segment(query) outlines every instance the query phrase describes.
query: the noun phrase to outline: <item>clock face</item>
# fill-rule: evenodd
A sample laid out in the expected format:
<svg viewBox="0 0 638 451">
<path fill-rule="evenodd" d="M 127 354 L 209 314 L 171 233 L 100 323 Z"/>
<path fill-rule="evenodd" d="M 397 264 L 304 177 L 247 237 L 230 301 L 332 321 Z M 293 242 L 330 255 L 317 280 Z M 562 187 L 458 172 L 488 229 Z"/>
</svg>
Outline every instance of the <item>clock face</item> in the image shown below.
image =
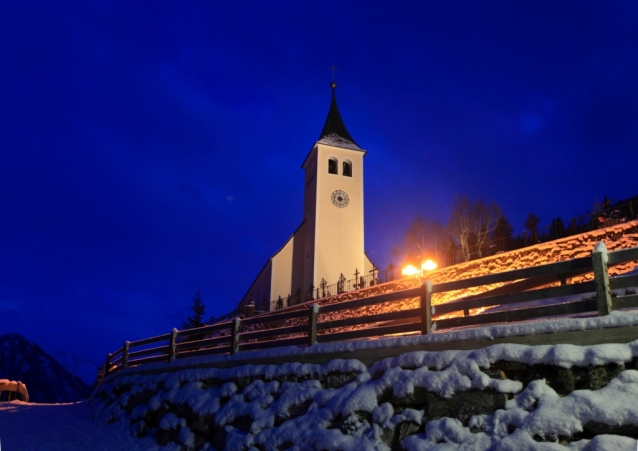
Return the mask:
<svg viewBox="0 0 638 451">
<path fill-rule="evenodd" d="M 336 206 L 340 208 L 343 208 L 347 206 L 349 202 L 349 198 L 346 192 L 345 192 L 341 190 L 336 190 L 332 193 L 331 197 L 332 203 Z"/>
</svg>

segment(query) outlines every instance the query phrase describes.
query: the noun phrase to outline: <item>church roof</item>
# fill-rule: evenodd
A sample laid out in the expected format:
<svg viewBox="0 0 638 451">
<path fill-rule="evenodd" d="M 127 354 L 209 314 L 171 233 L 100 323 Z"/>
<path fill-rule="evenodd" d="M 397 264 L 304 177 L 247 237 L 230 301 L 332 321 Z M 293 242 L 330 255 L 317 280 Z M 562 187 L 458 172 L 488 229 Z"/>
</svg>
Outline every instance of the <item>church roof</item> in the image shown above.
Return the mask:
<svg viewBox="0 0 638 451">
<path fill-rule="evenodd" d="M 362 150 L 356 143 L 347 130 L 340 114 L 337 104 L 335 90 L 336 92 L 336 83 L 332 81 L 332 98 L 328 115 L 323 129 L 317 142 L 337 147 L 356 150 Z"/>
</svg>

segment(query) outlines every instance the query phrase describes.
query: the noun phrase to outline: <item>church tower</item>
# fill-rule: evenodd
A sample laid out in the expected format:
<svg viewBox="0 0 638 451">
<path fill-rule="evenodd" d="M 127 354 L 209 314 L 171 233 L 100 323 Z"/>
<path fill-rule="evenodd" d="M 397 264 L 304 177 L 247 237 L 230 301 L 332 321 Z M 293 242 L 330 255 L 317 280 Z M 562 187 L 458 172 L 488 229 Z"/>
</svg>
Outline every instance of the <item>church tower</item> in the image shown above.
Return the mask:
<svg viewBox="0 0 638 451">
<path fill-rule="evenodd" d="M 316 296 L 309 293 L 311 287 L 317 289 L 324 279 L 328 285 L 337 284 L 342 276 L 347 280 L 355 279 L 355 275 L 364 276 L 371 272 L 373 265 L 364 253 L 364 221 L 363 158 L 367 152 L 358 146 L 347 130 L 341 117 L 336 100 L 336 83 L 332 82 L 332 97 L 328 114 L 319 138 L 311 148 L 302 165 L 305 172 L 303 219 L 301 224 L 280 250 L 271 257 L 242 299 L 240 306 L 255 302 L 257 310 L 271 310 L 285 305 L 282 300 L 291 305 L 303 302 Z M 337 294 L 333 287 L 332 294 Z"/>
<path fill-rule="evenodd" d="M 343 274 L 346 279 L 352 279 L 356 269 L 362 275 L 367 268 L 364 250 L 364 223 L 363 158 L 366 152 L 358 146 L 347 130 L 339 112 L 336 99 L 336 83 L 332 82 L 332 98 L 327 119 L 318 140 L 311 149 L 302 166 L 305 171 L 304 224 L 306 225 L 304 246 L 305 256 L 303 279 L 303 286 L 305 290 L 313 284 L 316 288 L 323 278 L 329 284 L 335 284 Z"/>
</svg>

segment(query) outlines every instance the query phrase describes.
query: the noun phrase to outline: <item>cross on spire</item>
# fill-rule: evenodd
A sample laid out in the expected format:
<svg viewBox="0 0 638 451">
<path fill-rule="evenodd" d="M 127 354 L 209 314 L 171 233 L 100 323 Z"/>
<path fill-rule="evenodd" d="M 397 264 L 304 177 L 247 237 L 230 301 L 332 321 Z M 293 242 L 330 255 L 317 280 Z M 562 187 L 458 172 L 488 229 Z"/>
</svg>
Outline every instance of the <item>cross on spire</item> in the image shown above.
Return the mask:
<svg viewBox="0 0 638 451">
<path fill-rule="evenodd" d="M 334 77 L 335 79 L 335 71 L 339 70 L 338 68 L 334 67 L 334 64 L 333 66 L 329 68 L 332 72 L 332 82 L 336 81 L 335 80 Z"/>
</svg>

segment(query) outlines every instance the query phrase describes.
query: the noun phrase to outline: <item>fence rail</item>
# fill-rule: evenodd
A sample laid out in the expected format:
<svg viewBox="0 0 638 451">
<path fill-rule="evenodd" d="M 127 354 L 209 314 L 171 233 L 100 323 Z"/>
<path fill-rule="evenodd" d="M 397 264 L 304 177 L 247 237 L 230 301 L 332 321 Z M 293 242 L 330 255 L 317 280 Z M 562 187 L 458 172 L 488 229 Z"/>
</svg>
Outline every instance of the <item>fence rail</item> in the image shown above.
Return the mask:
<svg viewBox="0 0 638 451">
<path fill-rule="evenodd" d="M 436 330 L 564 315 L 587 313 L 606 315 L 615 309 L 638 307 L 638 293 L 612 297 L 611 290 L 638 286 L 638 275 L 609 279 L 608 267 L 638 260 L 638 247 L 608 253 L 603 241 L 596 245 L 591 256 L 555 263 L 437 284 L 426 281 L 419 287 L 353 300 L 321 306 L 314 302 L 288 311 L 284 310 L 244 319 L 238 318 L 194 329 L 180 331 L 173 329 L 170 333 L 132 342 L 126 341 L 121 349 L 107 355 L 104 366 L 99 369 L 98 380 L 130 366 L 202 356 L 292 345 L 306 345 L 395 334 L 417 333 L 426 334 Z M 391 308 L 386 312 L 336 318 L 334 314 L 351 312 L 359 308 L 399 302 L 408 299 L 418 299 L 418 308 L 399 310 Z M 432 305 L 432 296 L 441 293 L 504 283 L 504 285 L 478 295 L 468 296 L 443 304 Z M 592 292 L 592 299 L 531 307 L 520 306 L 520 303 Z M 470 315 L 470 310 L 517 304 L 521 308 Z M 569 279 L 593 272 L 594 279 L 569 283 Z M 458 317 L 443 317 L 455 313 Z M 559 286 L 546 286 L 559 282 Z"/>
</svg>

